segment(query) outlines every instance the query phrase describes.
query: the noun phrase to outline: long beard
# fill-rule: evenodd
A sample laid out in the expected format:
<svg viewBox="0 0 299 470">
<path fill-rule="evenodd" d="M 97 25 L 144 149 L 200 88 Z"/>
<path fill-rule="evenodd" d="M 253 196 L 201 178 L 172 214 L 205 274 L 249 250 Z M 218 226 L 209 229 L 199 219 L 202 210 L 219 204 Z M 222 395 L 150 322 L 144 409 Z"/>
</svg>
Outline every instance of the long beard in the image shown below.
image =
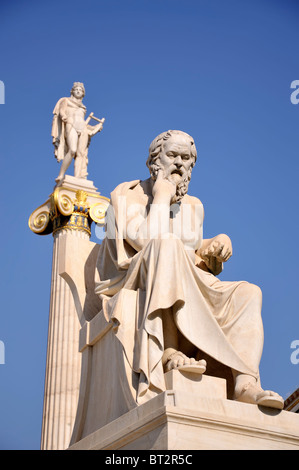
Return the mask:
<svg viewBox="0 0 299 470">
<path fill-rule="evenodd" d="M 185 194 L 187 193 L 189 184 L 191 177 L 191 170 L 190 168 L 190 172 L 185 175 L 181 181 L 177 184 L 176 189 L 176 193 L 171 202 L 173 204 L 181 201 Z M 157 177 L 158 173 L 158 172 L 161 168 L 157 163 L 153 163 L 151 167 L 150 172 L 152 178 L 155 182 Z"/>
<path fill-rule="evenodd" d="M 173 199 L 172 203 L 176 203 L 180 201 L 182 201 L 181 200 L 187 192 L 188 190 L 189 181 L 190 181 L 188 177 L 186 177 L 177 185 L 176 189 L 176 193 Z"/>
</svg>

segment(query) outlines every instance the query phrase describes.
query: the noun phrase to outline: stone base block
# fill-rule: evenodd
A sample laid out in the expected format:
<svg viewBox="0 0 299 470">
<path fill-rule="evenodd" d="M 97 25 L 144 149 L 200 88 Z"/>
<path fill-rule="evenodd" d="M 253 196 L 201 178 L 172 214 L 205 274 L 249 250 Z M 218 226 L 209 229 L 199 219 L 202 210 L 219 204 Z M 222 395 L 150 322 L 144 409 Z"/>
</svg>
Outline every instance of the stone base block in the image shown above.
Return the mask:
<svg viewBox="0 0 299 470">
<path fill-rule="evenodd" d="M 90 192 L 90 193 L 94 193 L 101 194 L 97 192 L 97 188 L 94 185 L 93 181 L 86 179 L 82 178 L 78 178 L 70 175 L 65 175 L 63 179 L 56 187 L 65 187 L 75 191 L 79 189 Z"/>
<path fill-rule="evenodd" d="M 194 371 L 185 371 L 182 369 L 179 370 L 175 369 L 164 374 L 166 387 L 167 390 L 176 390 L 191 393 L 197 396 L 210 396 L 214 398 L 220 398 L 224 399 L 227 398 L 226 383 L 225 379 L 198 374 Z"/>
<path fill-rule="evenodd" d="M 187 389 L 183 390 L 167 390 L 146 403 L 135 408 L 72 445 L 68 450 L 207 450 L 299 450 L 299 418 L 298 414 L 237 402 L 223 398 L 211 398 L 190 393 Z M 173 376 L 171 380 L 175 380 L 179 377 Z"/>
</svg>

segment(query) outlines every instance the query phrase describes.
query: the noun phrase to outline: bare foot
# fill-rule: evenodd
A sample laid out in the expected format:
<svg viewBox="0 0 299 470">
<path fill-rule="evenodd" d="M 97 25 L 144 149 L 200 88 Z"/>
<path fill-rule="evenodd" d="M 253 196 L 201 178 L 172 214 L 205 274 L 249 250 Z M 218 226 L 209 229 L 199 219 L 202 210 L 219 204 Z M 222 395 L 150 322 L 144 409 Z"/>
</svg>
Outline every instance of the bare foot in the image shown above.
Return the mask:
<svg viewBox="0 0 299 470">
<path fill-rule="evenodd" d="M 167 372 L 173 369 L 178 369 L 187 371 L 188 370 L 202 374 L 206 371 L 206 365 L 207 365 L 205 360 L 201 360 L 197 361 L 193 358 L 188 357 L 180 351 L 176 351 L 169 355 L 164 362 L 165 363 L 164 367 L 164 371 Z"/>
<path fill-rule="evenodd" d="M 257 383 L 253 383 L 249 382 L 238 389 L 236 387 L 234 398 L 235 400 L 247 403 L 255 404 L 269 407 L 279 409 L 283 409 L 284 405 L 284 400 L 280 395 L 275 392 L 268 390 L 263 390 Z"/>
</svg>

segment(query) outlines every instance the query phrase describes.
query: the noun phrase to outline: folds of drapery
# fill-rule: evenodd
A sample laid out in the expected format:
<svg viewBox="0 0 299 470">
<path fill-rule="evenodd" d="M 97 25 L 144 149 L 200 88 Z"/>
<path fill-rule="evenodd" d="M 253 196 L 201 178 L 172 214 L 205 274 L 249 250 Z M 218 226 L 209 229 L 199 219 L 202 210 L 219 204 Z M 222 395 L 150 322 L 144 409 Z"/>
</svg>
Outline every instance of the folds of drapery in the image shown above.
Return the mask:
<svg viewBox="0 0 299 470">
<path fill-rule="evenodd" d="M 139 384 L 136 393 L 136 402 L 142 403 L 165 389 L 162 359 L 164 349 L 163 330 L 163 310 L 171 308 L 176 325 L 182 334 L 196 347 L 221 363 L 237 371 L 258 377 L 258 370 L 263 344 L 263 328 L 261 318 L 261 293 L 259 288 L 245 281 L 235 282 L 221 281 L 212 274 L 202 270 L 195 265 L 193 259 L 184 248 L 183 242 L 171 234 L 166 238 L 149 240 L 145 247 L 138 253 L 117 235 L 119 230 L 116 195 L 124 195 L 128 189 L 137 185 L 138 181 L 121 185 L 112 196 L 112 204 L 114 211 L 115 238 L 105 238 L 99 253 L 98 268 L 101 281 L 96 285 L 96 293 L 101 297 L 104 315 L 115 324 L 114 332 L 122 345 L 126 357 L 133 371 L 138 374 Z"/>
</svg>

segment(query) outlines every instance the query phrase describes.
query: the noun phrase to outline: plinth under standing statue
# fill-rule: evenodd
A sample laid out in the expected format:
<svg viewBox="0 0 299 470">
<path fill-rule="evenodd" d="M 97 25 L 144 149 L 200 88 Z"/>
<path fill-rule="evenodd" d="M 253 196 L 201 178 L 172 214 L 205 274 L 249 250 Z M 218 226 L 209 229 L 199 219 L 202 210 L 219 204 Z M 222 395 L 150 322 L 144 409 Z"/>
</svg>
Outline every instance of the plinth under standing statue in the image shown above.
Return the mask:
<svg viewBox="0 0 299 470">
<path fill-rule="evenodd" d="M 299 416 L 283 411 L 284 401 L 278 393 L 262 389 L 259 367 L 263 346 L 263 328 L 261 316 L 262 298 L 259 287 L 244 281 L 232 282 L 218 280 L 217 276 L 232 254 L 232 243 L 227 235 L 221 234 L 209 239 L 203 239 L 203 206 L 198 198 L 188 195 L 188 186 L 197 157 L 194 139 L 181 130 L 164 132 L 151 141 L 147 163 L 151 175 L 146 181 L 136 180 L 120 184 L 111 194 L 111 200 L 101 196 L 86 178 L 87 166 L 81 162 L 76 165 L 77 177 L 64 176 L 72 158 L 87 161 L 87 150 L 90 136 L 102 129 L 102 122 L 92 128 L 84 121 L 85 111 L 82 104 L 84 85 L 75 83 L 72 91 L 74 98 L 60 100 L 54 110 L 53 137 L 58 160 L 62 154 L 63 160 L 56 187 L 46 203 L 32 214 L 28 225 L 36 234 L 54 233 L 54 242 L 49 330 L 43 422 L 42 448 L 47 449 L 274 449 L 299 449 Z M 89 241 L 91 221 L 106 225 L 106 235 L 100 246 Z"/>
</svg>

